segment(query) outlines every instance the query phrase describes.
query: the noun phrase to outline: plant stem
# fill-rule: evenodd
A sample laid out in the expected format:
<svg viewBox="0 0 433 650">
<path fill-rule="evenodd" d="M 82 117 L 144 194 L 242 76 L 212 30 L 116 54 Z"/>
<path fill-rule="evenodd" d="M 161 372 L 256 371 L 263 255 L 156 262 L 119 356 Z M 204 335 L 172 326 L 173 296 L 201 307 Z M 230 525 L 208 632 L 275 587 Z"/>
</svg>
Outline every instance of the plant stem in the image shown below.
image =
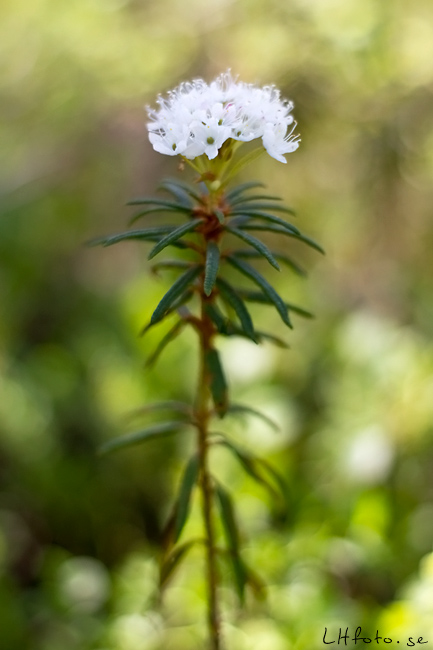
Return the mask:
<svg viewBox="0 0 433 650">
<path fill-rule="evenodd" d="M 221 650 L 221 645 L 219 610 L 217 598 L 217 586 L 218 580 L 216 562 L 215 539 L 212 512 L 213 490 L 208 465 L 208 434 L 209 410 L 209 375 L 206 365 L 206 353 L 210 349 L 213 330 L 204 308 L 205 297 L 202 295 L 202 303 L 200 329 L 200 367 L 196 403 L 196 414 L 198 434 L 198 445 L 200 469 L 200 485 L 202 496 L 202 508 L 205 531 L 206 545 L 207 580 L 208 602 L 208 626 L 210 637 L 210 650 Z"/>
</svg>

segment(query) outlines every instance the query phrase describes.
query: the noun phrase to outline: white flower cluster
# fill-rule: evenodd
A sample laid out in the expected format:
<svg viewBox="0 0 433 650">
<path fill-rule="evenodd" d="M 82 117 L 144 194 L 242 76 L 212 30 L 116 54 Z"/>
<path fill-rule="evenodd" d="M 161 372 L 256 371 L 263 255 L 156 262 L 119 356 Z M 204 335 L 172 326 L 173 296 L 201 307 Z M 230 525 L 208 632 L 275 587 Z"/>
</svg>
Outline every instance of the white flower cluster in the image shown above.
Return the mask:
<svg viewBox="0 0 433 650">
<path fill-rule="evenodd" d="M 147 109 L 151 120 L 148 124 L 150 142 L 155 150 L 166 155 L 181 155 L 189 159 L 205 154 L 210 159 L 215 158 L 224 142 L 231 138 L 235 140 L 246 142 L 261 137 L 265 149 L 271 156 L 281 162 L 286 163 L 285 154 L 295 151 L 299 145 L 299 136 L 293 135 L 296 124 L 292 115 L 293 102 L 281 99 L 279 90 L 272 86 L 259 87 L 236 81 L 228 70 L 209 84 L 200 79 L 180 84 L 177 88 L 168 93 L 168 98 L 158 97 L 159 110 Z"/>
</svg>

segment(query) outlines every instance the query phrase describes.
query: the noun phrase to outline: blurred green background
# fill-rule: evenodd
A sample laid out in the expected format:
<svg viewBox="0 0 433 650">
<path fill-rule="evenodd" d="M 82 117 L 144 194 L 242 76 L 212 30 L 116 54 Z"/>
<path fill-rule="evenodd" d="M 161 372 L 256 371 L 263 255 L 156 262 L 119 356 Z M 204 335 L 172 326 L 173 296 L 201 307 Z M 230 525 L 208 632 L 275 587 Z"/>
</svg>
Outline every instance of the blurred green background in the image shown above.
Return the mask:
<svg viewBox="0 0 433 650">
<path fill-rule="evenodd" d="M 108 249 L 89 249 L 83 244 L 92 237 L 123 229 L 130 214 L 124 204 L 132 196 L 152 194 L 162 176 L 177 174 L 177 162 L 155 153 L 146 138 L 144 105 L 181 81 L 199 76 L 209 80 L 229 67 L 245 81 L 279 86 L 294 103 L 303 145 L 284 165 L 265 157 L 247 172 L 297 209 L 299 226 L 325 246 L 326 258 L 292 244 L 292 253 L 309 271 L 308 281 L 286 273 L 271 277 L 285 298 L 316 312 L 315 321 L 295 320 L 295 331 L 287 333 L 267 308 L 256 312 L 291 343 L 287 353 L 238 341 L 220 344 L 235 398 L 264 410 L 283 424 L 278 435 L 259 421 L 227 421 L 226 430 L 271 461 L 287 477 L 291 506 L 285 517 L 268 507 L 266 495 L 222 452 L 214 457 L 215 470 L 234 493 L 244 538 L 245 556 L 269 585 L 266 602 L 249 599 L 246 613 L 239 613 L 223 569 L 224 631 L 228 649 L 307 650 L 321 648 L 325 625 L 332 640 L 340 627 L 390 637 L 405 645 L 408 635 L 433 642 L 433 300 L 432 295 L 433 201 L 433 5 L 430 0 L 294 0 L 138 1 L 134 0 L 3 0 L 0 12 L 0 310 L 0 646 L 6 650 L 188 650 L 204 647 L 204 597 L 201 551 L 193 552 L 160 606 L 155 597 L 159 540 L 191 441 L 188 435 L 99 459 L 97 445 L 129 428 L 125 413 L 156 398 L 191 399 L 195 385 L 196 353 L 194 336 L 182 335 L 151 372 L 142 368 L 164 329 L 140 339 L 138 334 L 170 280 L 149 275 L 145 245 L 127 243 Z M 200 521 L 195 511 L 184 537 L 199 531 Z"/>
</svg>

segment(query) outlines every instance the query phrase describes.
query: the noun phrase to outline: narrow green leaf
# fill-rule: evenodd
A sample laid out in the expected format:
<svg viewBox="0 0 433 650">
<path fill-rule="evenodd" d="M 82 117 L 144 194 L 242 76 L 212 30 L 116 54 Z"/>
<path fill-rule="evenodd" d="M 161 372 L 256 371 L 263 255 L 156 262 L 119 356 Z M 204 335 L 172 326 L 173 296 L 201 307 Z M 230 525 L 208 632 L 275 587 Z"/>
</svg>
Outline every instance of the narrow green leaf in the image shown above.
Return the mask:
<svg viewBox="0 0 433 650">
<path fill-rule="evenodd" d="M 261 187 L 266 187 L 262 182 L 252 182 L 248 182 L 240 184 L 236 186 L 226 194 L 227 201 L 230 203 L 231 202 L 242 194 L 250 189 Z"/>
<path fill-rule="evenodd" d="M 161 340 L 152 354 L 147 360 L 145 366 L 147 368 L 151 367 L 157 360 L 168 344 L 176 338 L 181 332 L 186 325 L 186 322 L 180 319 L 165 335 Z"/>
<path fill-rule="evenodd" d="M 196 266 L 187 270 L 183 275 L 179 277 L 163 297 L 156 308 L 152 315 L 150 323 L 152 325 L 163 319 L 169 309 L 177 298 L 178 299 L 184 291 L 194 280 L 199 274 L 201 270 L 201 266 Z"/>
<path fill-rule="evenodd" d="M 228 404 L 228 390 L 223 370 L 217 350 L 213 349 L 208 349 L 205 354 L 205 361 L 207 369 L 210 375 L 210 388 L 216 411 L 222 418 L 226 411 Z"/>
<path fill-rule="evenodd" d="M 186 233 L 194 231 L 204 221 L 201 219 L 194 219 L 183 224 L 177 228 L 161 239 L 151 251 L 148 256 L 149 261 L 167 246 L 171 244 L 181 238 Z"/>
<path fill-rule="evenodd" d="M 185 426 L 185 422 L 179 421 L 173 421 L 171 422 L 157 423 L 142 430 L 124 435 L 110 440 L 101 445 L 98 453 L 103 454 L 127 447 L 142 443 L 155 438 L 175 433 Z"/>
<path fill-rule="evenodd" d="M 244 241 L 254 248 L 275 268 L 280 271 L 280 268 L 277 261 L 269 249 L 265 244 L 255 237 L 246 233 L 241 230 L 234 227 L 226 226 L 225 230 L 236 236 Z"/>
<path fill-rule="evenodd" d="M 210 317 L 212 321 L 216 326 L 219 333 L 225 333 L 226 329 L 227 319 L 216 306 L 214 303 L 207 303 L 204 307 L 206 314 Z"/>
<path fill-rule="evenodd" d="M 245 587 L 247 579 L 245 568 L 239 554 L 239 534 L 232 501 L 231 496 L 220 484 L 216 484 L 216 492 L 220 508 L 221 518 L 228 548 L 230 552 L 230 557 L 234 574 L 236 588 L 240 602 L 244 603 Z"/>
<path fill-rule="evenodd" d="M 264 304 L 273 304 L 269 297 L 263 293 L 254 291 L 240 290 L 239 293 L 242 299 L 250 302 L 254 302 Z M 285 302 L 286 307 L 291 311 L 305 318 L 311 319 L 315 316 L 310 312 L 298 306 L 291 303 Z"/>
<path fill-rule="evenodd" d="M 221 278 L 217 279 L 217 285 L 221 293 L 221 297 L 227 301 L 232 306 L 238 317 L 244 331 L 247 336 L 255 342 L 257 342 L 251 317 L 246 307 L 236 291 L 229 283 Z"/>
<path fill-rule="evenodd" d="M 172 208 L 165 207 L 159 206 L 154 206 L 140 211 L 140 212 L 132 216 L 129 220 L 129 225 L 133 224 L 141 218 L 146 216 L 152 214 L 160 212 L 165 213 L 175 213 L 184 214 L 185 210 L 183 211 Z"/>
<path fill-rule="evenodd" d="M 293 209 L 287 206 L 283 205 L 266 202 L 255 202 L 251 201 L 244 204 L 237 204 L 234 211 L 232 211 L 232 215 L 236 212 L 250 214 L 250 212 L 260 212 L 264 210 L 272 210 L 292 215 L 296 215 Z"/>
<path fill-rule="evenodd" d="M 134 418 L 158 411 L 173 411 L 186 416 L 190 421 L 192 417 L 192 411 L 191 407 L 188 403 L 175 400 L 165 400 L 156 403 L 144 405 L 135 409 L 128 414 L 128 419 Z"/>
<path fill-rule="evenodd" d="M 258 461 L 266 470 L 271 476 L 274 480 L 277 485 L 285 503 L 287 505 L 289 501 L 288 494 L 288 487 L 286 482 L 280 474 L 269 462 L 262 458 L 259 458 Z"/>
<path fill-rule="evenodd" d="M 244 567 L 246 574 L 247 583 L 253 592 L 254 596 L 261 601 L 265 600 L 267 595 L 266 585 L 260 576 L 256 573 L 248 566 L 244 562 Z"/>
<path fill-rule="evenodd" d="M 274 487 L 259 470 L 260 460 L 247 452 L 241 449 L 236 445 L 227 439 L 222 439 L 218 443 L 228 448 L 236 457 L 247 474 L 254 480 L 267 489 L 272 496 L 277 498 L 279 496 Z"/>
<path fill-rule="evenodd" d="M 230 201 L 230 205 L 234 205 L 239 206 L 245 203 L 246 205 L 251 202 L 258 201 L 282 201 L 282 198 L 277 196 L 265 195 L 255 195 L 243 196 L 241 195 L 234 199 Z"/>
<path fill-rule="evenodd" d="M 228 408 L 227 412 L 235 414 L 237 413 L 251 415 L 256 417 L 260 419 L 265 422 L 269 426 L 276 431 L 280 431 L 280 427 L 270 418 L 265 414 L 249 406 L 235 403 L 231 403 Z"/>
<path fill-rule="evenodd" d="M 151 241 L 158 240 L 163 236 L 173 231 L 177 226 L 166 226 L 156 227 L 138 230 L 127 231 L 113 235 L 112 235 L 91 240 L 88 245 L 93 246 L 97 245 L 110 246 L 120 241 L 137 239 L 138 240 L 146 240 Z"/>
<path fill-rule="evenodd" d="M 214 209 L 213 212 L 217 218 L 220 224 L 224 224 L 225 222 L 225 215 L 222 211 L 218 209 Z"/>
<path fill-rule="evenodd" d="M 186 269 L 191 268 L 195 264 L 192 262 L 188 262 L 180 260 L 165 260 L 152 265 L 152 271 L 157 272 L 161 269 Z"/>
<path fill-rule="evenodd" d="M 190 506 L 190 502 L 193 489 L 197 481 L 199 473 L 199 460 L 197 455 L 194 455 L 189 461 L 187 465 L 181 482 L 176 509 L 176 514 L 174 532 L 174 542 L 176 543 L 179 538 L 188 517 Z"/>
<path fill-rule="evenodd" d="M 204 286 L 204 292 L 206 296 L 210 295 L 214 286 L 217 276 L 219 267 L 220 253 L 218 245 L 214 241 L 209 241 L 207 245 L 206 256 Z"/>
<path fill-rule="evenodd" d="M 171 190 L 175 188 L 183 192 L 199 203 L 203 204 L 205 202 L 203 196 L 200 195 L 193 186 L 177 179 L 173 179 L 165 179 L 159 184 L 166 189 L 171 188 Z"/>
<path fill-rule="evenodd" d="M 266 340 L 281 348 L 287 349 L 290 347 L 285 341 L 280 338 L 266 332 L 259 330 L 255 330 L 256 341 L 260 343 L 264 340 Z M 226 336 L 239 336 L 250 339 L 249 338 L 242 329 L 230 321 L 227 320 L 225 330 L 220 332 L 222 334 Z"/>
<path fill-rule="evenodd" d="M 289 349 L 290 347 L 287 342 L 280 338 L 269 333 L 261 331 L 256 331 L 256 335 L 258 336 L 260 343 L 262 340 L 266 340 L 283 349 Z"/>
<path fill-rule="evenodd" d="M 159 189 L 164 190 L 169 193 L 175 198 L 177 202 L 183 205 L 190 210 L 193 208 L 193 203 L 192 198 L 187 191 L 176 183 L 172 182 L 167 179 L 165 179 L 159 183 Z"/>
<path fill-rule="evenodd" d="M 165 199 L 146 197 L 142 197 L 144 198 L 139 198 L 128 201 L 126 205 L 146 205 L 167 208 L 171 211 L 190 212 L 190 209 L 184 205 L 178 202 L 169 201 Z"/>
<path fill-rule="evenodd" d="M 165 312 L 164 317 L 165 317 L 179 309 L 183 305 L 184 305 L 193 297 L 194 293 L 192 290 L 187 290 L 176 299 L 174 301 L 171 305 L 169 309 Z M 157 321 L 150 322 L 139 331 L 139 336 L 143 336 L 149 329 L 158 323 L 161 319 Z"/>
<path fill-rule="evenodd" d="M 227 256 L 227 261 L 235 268 L 249 278 L 258 285 L 269 298 L 275 306 L 283 321 L 290 329 L 292 326 L 288 315 L 287 308 L 284 302 L 275 290 L 258 271 L 244 261 L 232 256 Z"/>
<path fill-rule="evenodd" d="M 293 259 L 282 253 L 274 251 L 271 251 L 275 259 L 283 263 L 287 266 L 299 276 L 304 277 L 307 275 L 306 271 L 296 263 Z M 232 255 L 239 257 L 246 258 L 256 258 L 261 257 L 261 254 L 256 251 L 246 250 L 236 250 L 232 251 Z"/>
<path fill-rule="evenodd" d="M 290 312 L 291 311 L 304 318 L 309 319 L 314 319 L 315 317 L 313 313 L 292 303 L 287 302 L 285 303 Z"/>
<path fill-rule="evenodd" d="M 269 213 L 256 210 L 248 209 L 247 211 L 235 210 L 231 212 L 229 216 L 243 217 L 247 217 L 251 220 L 252 219 L 257 219 L 267 221 L 271 223 L 279 226 L 285 229 L 294 234 L 299 235 L 301 234 L 298 228 L 297 228 L 292 224 L 277 216 Z"/>
<path fill-rule="evenodd" d="M 176 548 L 165 558 L 160 567 L 159 582 L 160 589 L 164 588 L 167 583 L 185 556 L 199 540 L 193 539 L 180 545 Z"/>
<path fill-rule="evenodd" d="M 247 224 L 238 226 L 246 230 L 251 230 L 264 231 L 281 234 L 287 236 L 292 237 L 299 240 L 323 254 L 325 254 L 324 249 L 316 242 L 311 238 L 301 234 L 298 234 L 287 229 L 278 226 L 273 224 L 265 225 L 250 223 L 245 223 Z"/>
</svg>

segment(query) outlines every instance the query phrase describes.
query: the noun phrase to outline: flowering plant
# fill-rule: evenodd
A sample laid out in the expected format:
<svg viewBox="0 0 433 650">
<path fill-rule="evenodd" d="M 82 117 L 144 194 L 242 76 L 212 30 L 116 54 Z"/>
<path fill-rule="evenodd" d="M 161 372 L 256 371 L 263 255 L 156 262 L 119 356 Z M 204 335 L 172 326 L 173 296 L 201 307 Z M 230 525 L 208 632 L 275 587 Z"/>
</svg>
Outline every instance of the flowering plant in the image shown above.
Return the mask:
<svg viewBox="0 0 433 650">
<path fill-rule="evenodd" d="M 266 461 L 241 448 L 225 434 L 211 432 L 212 420 L 243 412 L 263 419 L 271 426 L 276 426 L 267 416 L 246 405 L 234 403 L 230 400 L 224 371 L 216 344 L 217 337 L 244 336 L 256 344 L 265 340 L 284 347 L 284 341 L 255 327 L 246 303 L 255 302 L 273 306 L 288 327 L 292 327 L 290 312 L 309 317 L 309 312 L 284 301 L 270 283 L 253 265 L 254 260 L 262 258 L 278 271 L 282 262 L 293 272 L 302 274 L 302 270 L 285 251 L 274 251 L 251 232 L 278 235 L 279 242 L 288 237 L 321 251 L 320 246 L 281 216 L 294 213 L 276 197 L 254 191 L 261 183 L 249 182 L 230 187 L 231 178 L 264 151 L 277 160 L 286 163 L 285 154 L 295 151 L 299 145 L 299 137 L 293 134 L 296 125 L 291 114 L 293 104 L 280 98 L 280 92 L 271 85 L 261 88 L 236 81 L 228 71 L 208 85 L 202 79 L 182 84 L 164 98 L 158 97 L 159 110 L 149 109 L 149 139 L 156 151 L 170 156 L 177 155 L 198 174 L 193 183 L 165 179 L 160 186 L 171 198 L 140 198 L 130 201 L 130 205 L 141 207 L 132 222 L 160 212 L 182 218 L 183 222 L 129 230 L 94 241 L 106 247 L 125 240 L 139 240 L 153 243 L 149 260 L 171 246 L 179 250 L 182 256 L 159 262 L 153 268 L 175 270 L 181 274 L 161 299 L 143 333 L 174 315 L 177 321 L 163 338 L 149 361 L 154 362 L 165 347 L 188 325 L 199 335 L 200 366 L 196 399 L 193 405 L 181 402 L 165 401 L 146 407 L 145 414 L 160 409 L 172 413 L 172 418 L 105 442 L 102 450 L 108 452 L 192 427 L 197 432 L 197 449 L 186 465 L 175 504 L 163 536 L 163 556 L 160 567 L 160 584 L 164 586 L 191 547 L 198 542 L 204 544 L 207 565 L 208 623 L 211 650 L 219 650 L 221 643 L 218 586 L 221 582 L 217 562 L 227 560 L 232 565 L 234 582 L 241 604 L 248 586 L 259 593 L 262 584 L 242 557 L 236 515 L 231 495 L 210 470 L 209 455 L 213 446 L 222 445 L 234 454 L 243 469 L 273 495 L 286 492 L 281 477 Z M 201 492 L 204 538 L 179 542 L 188 516 L 195 487 Z M 245 276 L 256 288 L 239 288 L 229 273 L 233 270 Z M 240 158 L 237 152 L 243 143 L 261 138 L 261 145 Z M 226 548 L 221 548 L 215 512 L 219 513 Z"/>
</svg>

